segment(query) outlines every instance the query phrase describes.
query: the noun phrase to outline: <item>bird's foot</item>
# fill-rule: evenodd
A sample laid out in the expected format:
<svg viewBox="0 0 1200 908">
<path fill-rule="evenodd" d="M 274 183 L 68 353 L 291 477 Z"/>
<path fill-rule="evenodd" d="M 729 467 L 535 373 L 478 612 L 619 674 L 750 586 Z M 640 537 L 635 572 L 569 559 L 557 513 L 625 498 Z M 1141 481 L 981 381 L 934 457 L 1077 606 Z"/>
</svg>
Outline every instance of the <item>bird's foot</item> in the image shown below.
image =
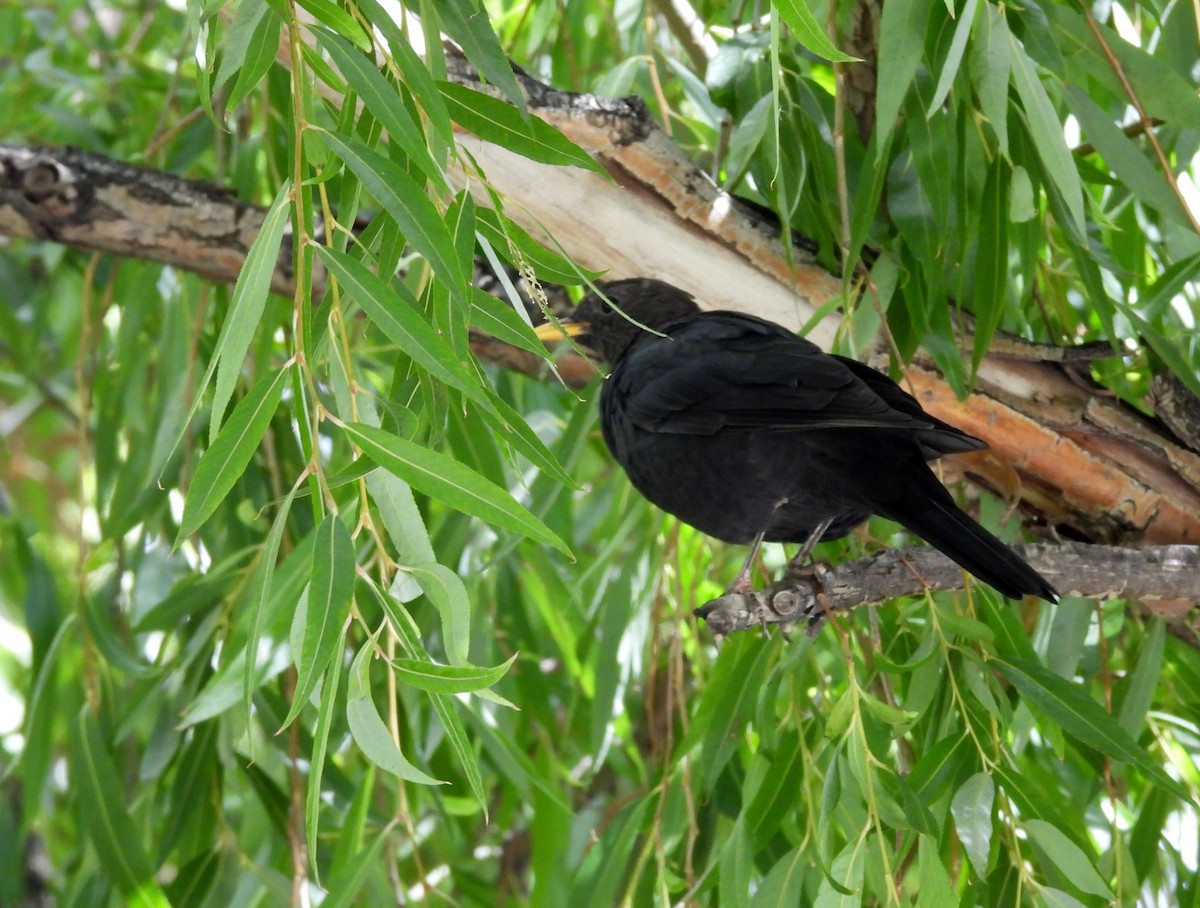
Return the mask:
<svg viewBox="0 0 1200 908">
<path fill-rule="evenodd" d="M 769 625 L 778 625 L 786 638 L 794 627 L 802 627 L 806 635 L 815 636 L 831 616 L 832 610 L 825 592 L 823 577 L 829 570 L 826 565 L 818 563 L 791 572 L 786 583 L 778 582 L 761 591 L 751 590 L 748 583 L 739 591 L 737 581 L 725 593 L 696 609 L 694 614 L 706 621 L 711 632 L 717 639 L 737 630 L 742 630 L 758 625 L 765 636 Z M 812 586 L 812 597 L 790 588 L 806 582 Z"/>
<path fill-rule="evenodd" d="M 833 519 L 829 518 L 818 523 L 809 534 L 799 550 L 788 563 L 785 569 L 785 575 L 789 577 L 795 576 L 800 577 L 805 569 L 805 563 L 816 545 L 823 537 L 833 523 Z"/>
<path fill-rule="evenodd" d="M 806 635 L 812 637 L 818 634 L 826 622 L 832 618 L 832 610 L 826 592 L 823 578 L 825 574 L 829 572 L 829 566 L 823 563 L 816 562 L 805 570 L 797 571 L 794 577 L 797 582 L 801 580 L 808 580 L 813 590 L 813 596 L 820 607 L 820 611 L 811 611 L 807 617 Z"/>
<path fill-rule="evenodd" d="M 794 558 L 785 566 L 785 577 L 797 583 L 805 581 L 820 583 L 819 578 L 830 570 L 829 565 L 824 562 L 814 561 L 808 564 L 799 563 Z"/>
<path fill-rule="evenodd" d="M 760 532 L 751 542 L 747 555 L 736 577 L 723 594 L 721 598 L 733 595 L 742 596 L 749 596 L 753 591 L 753 584 L 751 578 L 751 574 L 764 534 Z"/>
<path fill-rule="evenodd" d="M 750 565 L 746 564 L 727 589 L 723 592 L 722 596 L 739 595 L 746 596 L 754 591 L 753 584 L 750 574 Z"/>
</svg>

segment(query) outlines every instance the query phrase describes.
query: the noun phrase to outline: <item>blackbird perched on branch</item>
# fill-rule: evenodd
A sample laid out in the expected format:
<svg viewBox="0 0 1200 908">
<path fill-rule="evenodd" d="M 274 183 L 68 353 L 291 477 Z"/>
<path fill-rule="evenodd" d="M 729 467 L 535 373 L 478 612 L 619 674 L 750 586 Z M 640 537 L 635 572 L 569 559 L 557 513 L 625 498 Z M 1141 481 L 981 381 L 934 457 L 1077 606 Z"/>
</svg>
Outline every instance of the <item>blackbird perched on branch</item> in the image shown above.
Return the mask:
<svg viewBox="0 0 1200 908">
<path fill-rule="evenodd" d="M 1031 594 L 1056 602 L 1057 593 L 1043 577 L 958 507 L 926 463 L 944 455 L 981 449 L 985 443 L 925 413 L 916 400 L 885 375 L 851 359 L 828 354 L 779 325 L 748 315 L 725 311 L 702 312 L 690 295 L 664 282 L 630 278 L 601 286 L 618 311 L 593 292 L 583 299 L 563 329 L 612 366 L 599 401 L 604 440 L 637 489 L 651 502 L 705 533 L 730 543 L 751 543 L 751 553 L 731 589 L 748 590 L 751 561 L 762 540 L 803 544 L 792 565 L 801 564 L 815 543 L 844 536 L 872 514 L 884 515 L 925 539 L 971 573 L 1012 599 Z M 543 340 L 560 336 L 558 329 L 549 324 L 537 329 Z"/>
</svg>

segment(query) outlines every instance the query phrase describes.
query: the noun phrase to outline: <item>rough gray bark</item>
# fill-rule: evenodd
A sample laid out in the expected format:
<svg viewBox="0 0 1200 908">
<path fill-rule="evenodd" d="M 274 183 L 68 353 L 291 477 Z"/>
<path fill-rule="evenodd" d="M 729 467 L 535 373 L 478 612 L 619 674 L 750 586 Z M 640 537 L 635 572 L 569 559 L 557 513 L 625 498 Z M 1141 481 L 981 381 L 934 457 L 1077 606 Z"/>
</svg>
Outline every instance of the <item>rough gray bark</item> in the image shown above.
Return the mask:
<svg viewBox="0 0 1200 908">
<path fill-rule="evenodd" d="M 942 553 L 929 547 L 909 547 L 830 567 L 818 567 L 805 577 L 786 576 L 750 594 L 729 593 L 702 606 L 697 612 L 716 636 L 768 625 L 801 626 L 814 633 L 827 617 L 862 606 L 939 590 L 964 589 L 964 571 Z M 1128 599 L 1141 601 L 1149 612 L 1169 620 L 1175 631 L 1194 645 L 1200 640 L 1200 619 L 1195 615 L 1194 603 L 1200 600 L 1200 546 L 1159 546 L 1137 549 L 1066 542 L 1054 545 L 1018 545 L 1014 547 L 1065 596 L 1098 599 Z"/>
<path fill-rule="evenodd" d="M 233 283 L 267 212 L 264 208 L 241 201 L 228 190 L 206 182 L 185 180 L 163 172 L 137 167 L 74 148 L 25 147 L 0 143 L 0 236 L 48 240 L 74 247 L 169 264 L 226 283 Z M 283 245 L 271 289 L 287 296 L 292 292 L 292 256 L 290 244 Z"/>
</svg>

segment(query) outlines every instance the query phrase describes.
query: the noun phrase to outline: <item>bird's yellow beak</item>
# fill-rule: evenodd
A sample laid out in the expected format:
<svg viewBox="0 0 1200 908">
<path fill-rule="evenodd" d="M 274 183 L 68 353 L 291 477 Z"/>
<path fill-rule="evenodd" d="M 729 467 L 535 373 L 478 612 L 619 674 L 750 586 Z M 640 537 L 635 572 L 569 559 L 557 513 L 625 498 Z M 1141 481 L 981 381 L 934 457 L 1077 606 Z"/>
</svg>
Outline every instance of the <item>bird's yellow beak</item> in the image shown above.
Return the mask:
<svg viewBox="0 0 1200 908">
<path fill-rule="evenodd" d="M 557 324 L 549 322 L 535 327 L 535 335 L 543 342 L 559 340 L 564 336 L 577 337 L 587 332 L 589 325 L 585 322 L 561 321 Z"/>
</svg>

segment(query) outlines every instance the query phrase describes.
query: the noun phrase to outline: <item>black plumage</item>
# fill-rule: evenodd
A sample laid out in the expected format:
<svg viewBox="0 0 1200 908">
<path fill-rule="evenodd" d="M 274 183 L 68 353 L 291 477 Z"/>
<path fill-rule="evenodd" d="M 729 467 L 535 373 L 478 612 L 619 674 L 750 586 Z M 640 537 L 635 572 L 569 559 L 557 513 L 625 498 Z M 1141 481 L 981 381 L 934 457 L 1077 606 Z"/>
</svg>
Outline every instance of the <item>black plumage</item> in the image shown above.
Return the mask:
<svg viewBox="0 0 1200 908">
<path fill-rule="evenodd" d="M 926 463 L 944 455 L 981 449 L 986 444 L 924 412 L 917 401 L 886 376 L 850 359 L 828 354 L 779 325 L 735 312 L 701 312 L 690 295 L 658 280 L 634 279 L 607 283 L 602 288 L 620 312 L 593 293 L 584 298 L 575 311 L 569 331 L 612 366 L 601 393 L 600 408 L 604 440 L 635 486 L 651 502 L 705 533 L 731 543 L 770 541 L 811 543 L 844 536 L 873 513 L 888 517 L 925 539 L 977 577 L 1011 598 L 1032 594 L 1054 601 L 1057 594 L 1044 578 L 957 506 Z"/>
</svg>

